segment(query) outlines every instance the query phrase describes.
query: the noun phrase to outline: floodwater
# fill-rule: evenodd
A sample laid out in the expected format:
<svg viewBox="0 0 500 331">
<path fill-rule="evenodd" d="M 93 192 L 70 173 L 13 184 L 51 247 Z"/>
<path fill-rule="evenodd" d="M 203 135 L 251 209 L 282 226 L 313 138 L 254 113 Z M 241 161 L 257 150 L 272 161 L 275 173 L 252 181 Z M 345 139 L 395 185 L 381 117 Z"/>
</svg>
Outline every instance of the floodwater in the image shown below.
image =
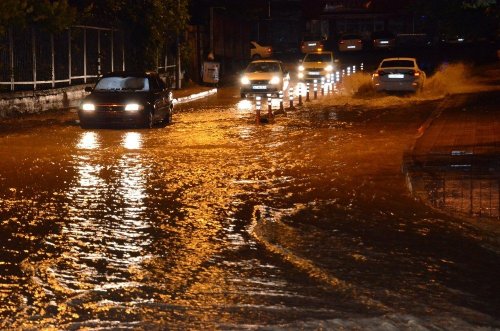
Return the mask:
<svg viewBox="0 0 500 331">
<path fill-rule="evenodd" d="M 363 83 L 341 96 L 326 96 L 264 124 L 256 124 L 252 106 L 240 101 L 237 89 L 221 89 L 217 96 L 178 106 L 174 124 L 149 130 L 81 130 L 71 114 L 48 120 L 45 114 L 0 135 L 0 328 L 13 329 L 243 329 L 278 330 L 282 329 L 405 330 L 486 330 L 500 328 L 500 255 L 483 243 L 484 233 L 472 225 L 425 207 L 410 194 L 401 169 L 403 154 L 413 142 L 418 128 L 441 102 L 439 93 L 420 96 L 374 96 L 368 93 L 354 97 Z"/>
</svg>

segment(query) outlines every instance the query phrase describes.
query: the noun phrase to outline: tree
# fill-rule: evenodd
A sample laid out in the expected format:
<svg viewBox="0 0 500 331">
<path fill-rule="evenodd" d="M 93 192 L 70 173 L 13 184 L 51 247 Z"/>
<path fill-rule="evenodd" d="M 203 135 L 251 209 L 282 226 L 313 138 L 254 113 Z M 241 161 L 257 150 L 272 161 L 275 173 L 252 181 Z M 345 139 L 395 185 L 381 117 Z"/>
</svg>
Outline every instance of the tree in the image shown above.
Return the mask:
<svg viewBox="0 0 500 331">
<path fill-rule="evenodd" d="M 67 0 L 0 0 L 0 32 L 3 32 L 8 26 L 23 27 L 30 25 L 35 25 L 52 32 L 58 31 L 66 28 L 75 22 L 76 14 L 76 9 L 69 5 Z"/>
<path fill-rule="evenodd" d="M 82 15 L 80 21 L 81 23 L 101 26 L 105 25 L 118 28 L 125 32 L 127 38 L 134 47 L 131 51 L 135 51 L 132 57 L 135 61 L 134 67 L 145 69 L 153 67 L 157 50 L 165 49 L 170 44 L 174 42 L 177 36 L 183 33 L 189 20 L 188 9 L 188 0 L 109 0 L 105 1 L 91 0 L 70 0 Z"/>
</svg>

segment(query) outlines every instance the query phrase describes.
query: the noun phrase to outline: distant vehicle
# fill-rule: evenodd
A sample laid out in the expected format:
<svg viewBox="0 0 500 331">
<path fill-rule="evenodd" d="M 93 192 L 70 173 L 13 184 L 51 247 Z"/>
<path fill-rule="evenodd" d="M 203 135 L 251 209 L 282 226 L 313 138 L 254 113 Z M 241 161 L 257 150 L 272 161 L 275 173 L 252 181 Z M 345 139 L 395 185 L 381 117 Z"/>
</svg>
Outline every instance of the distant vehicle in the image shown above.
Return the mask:
<svg viewBox="0 0 500 331">
<path fill-rule="evenodd" d="M 167 88 L 157 73 L 153 72 L 112 72 L 101 77 L 93 88 L 87 87 L 86 91 L 91 93 L 82 100 L 78 112 L 81 127 L 85 128 L 118 125 L 150 128 L 157 122 L 169 123 L 172 119 L 173 105 L 173 99 L 171 90 Z"/>
<path fill-rule="evenodd" d="M 440 38 L 441 43 L 446 44 L 462 44 L 469 43 L 472 41 L 471 40 L 462 35 L 442 35 Z"/>
<path fill-rule="evenodd" d="M 282 62 L 277 60 L 257 60 L 251 62 L 244 71 L 240 80 L 240 94 L 243 99 L 250 95 L 269 94 L 278 95 L 287 88 L 290 80 L 290 74 L 286 71 Z"/>
<path fill-rule="evenodd" d="M 354 34 L 346 34 L 341 36 L 338 42 L 338 45 L 339 51 L 345 52 L 346 51 L 358 51 L 363 49 L 363 44 L 361 36 Z"/>
<path fill-rule="evenodd" d="M 415 58 L 387 58 L 382 60 L 377 69 L 372 76 L 372 81 L 375 91 L 402 91 L 413 92 L 422 91 L 426 80 L 426 75 L 424 71 L 420 69 Z"/>
<path fill-rule="evenodd" d="M 258 43 L 258 42 L 254 41 L 250 41 L 250 56 L 252 60 L 267 58 L 271 57 L 273 54 L 273 48 L 270 46 L 263 46 Z"/>
<path fill-rule="evenodd" d="M 305 54 L 311 52 L 320 52 L 325 50 L 325 39 L 318 35 L 305 35 L 301 43 L 301 47 L 300 48 L 302 53 Z"/>
<path fill-rule="evenodd" d="M 373 47 L 375 49 L 392 49 L 395 47 L 396 43 L 396 38 L 394 34 L 390 32 L 386 31 L 378 31 L 372 33 Z"/>
<path fill-rule="evenodd" d="M 329 51 L 324 52 L 320 52 L 308 53 L 305 55 L 298 68 L 298 75 L 299 81 L 307 81 L 320 80 L 333 72 L 336 68 L 336 60 L 334 60 L 333 52 Z"/>
</svg>

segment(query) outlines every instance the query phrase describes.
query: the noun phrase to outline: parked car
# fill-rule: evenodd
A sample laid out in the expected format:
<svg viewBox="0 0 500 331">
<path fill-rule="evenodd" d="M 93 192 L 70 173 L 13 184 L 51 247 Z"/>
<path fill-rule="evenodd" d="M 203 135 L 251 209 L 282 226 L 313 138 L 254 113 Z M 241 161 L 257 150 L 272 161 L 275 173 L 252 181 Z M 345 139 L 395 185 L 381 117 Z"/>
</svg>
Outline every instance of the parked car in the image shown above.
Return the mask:
<svg viewBox="0 0 500 331">
<path fill-rule="evenodd" d="M 396 38 L 394 34 L 390 32 L 386 31 L 378 31 L 372 33 L 373 47 L 375 49 L 392 49 L 395 47 L 396 43 Z"/>
<path fill-rule="evenodd" d="M 414 92 L 421 91 L 425 85 L 426 75 L 424 71 L 420 69 L 415 58 L 387 58 L 382 60 L 377 69 L 372 76 L 372 80 L 373 86 L 376 91 L 403 91 Z"/>
<path fill-rule="evenodd" d="M 298 77 L 299 81 L 307 81 L 320 80 L 325 77 L 329 74 L 333 72 L 336 68 L 337 61 L 334 59 L 333 52 L 329 51 L 321 52 L 307 53 L 301 61 L 298 70 Z"/>
<path fill-rule="evenodd" d="M 358 51 L 363 49 L 363 44 L 361 36 L 354 34 L 344 34 L 346 35 L 342 35 L 339 39 L 338 44 L 339 51 Z"/>
<path fill-rule="evenodd" d="M 81 128 L 85 128 L 106 126 L 113 125 L 141 127 L 151 128 L 157 122 L 169 123 L 172 119 L 173 105 L 173 99 L 171 90 L 167 88 L 157 73 L 151 72 L 112 72 L 101 77 L 93 88 L 87 87 L 86 91 L 91 93 L 81 101 L 78 113 Z"/>
<path fill-rule="evenodd" d="M 251 41 L 250 44 L 250 56 L 252 60 L 267 58 L 271 57 L 273 54 L 273 48 L 270 46 L 263 46 L 259 44 L 259 43 L 255 41 Z"/>
<path fill-rule="evenodd" d="M 251 62 L 244 71 L 240 80 L 241 84 L 240 91 L 241 97 L 244 98 L 249 95 L 268 94 L 278 95 L 279 93 L 287 88 L 290 80 L 290 76 L 287 70 L 285 70 L 283 63 L 277 60 L 257 60 Z"/>
<path fill-rule="evenodd" d="M 320 52 L 325 50 L 325 39 L 318 35 L 307 35 L 305 36 L 304 36 L 301 42 L 301 46 L 300 48 L 302 53 L 305 54 L 311 52 Z"/>
</svg>

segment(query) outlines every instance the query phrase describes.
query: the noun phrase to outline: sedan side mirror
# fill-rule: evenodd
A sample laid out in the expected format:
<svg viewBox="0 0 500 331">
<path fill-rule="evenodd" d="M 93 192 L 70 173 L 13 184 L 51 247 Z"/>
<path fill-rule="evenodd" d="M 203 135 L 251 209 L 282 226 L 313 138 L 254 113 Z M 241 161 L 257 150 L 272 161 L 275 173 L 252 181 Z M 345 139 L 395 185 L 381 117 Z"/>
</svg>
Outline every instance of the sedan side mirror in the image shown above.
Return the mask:
<svg viewBox="0 0 500 331">
<path fill-rule="evenodd" d="M 94 89 L 90 86 L 86 86 L 85 88 L 85 92 L 92 92 L 93 90 Z"/>
</svg>

